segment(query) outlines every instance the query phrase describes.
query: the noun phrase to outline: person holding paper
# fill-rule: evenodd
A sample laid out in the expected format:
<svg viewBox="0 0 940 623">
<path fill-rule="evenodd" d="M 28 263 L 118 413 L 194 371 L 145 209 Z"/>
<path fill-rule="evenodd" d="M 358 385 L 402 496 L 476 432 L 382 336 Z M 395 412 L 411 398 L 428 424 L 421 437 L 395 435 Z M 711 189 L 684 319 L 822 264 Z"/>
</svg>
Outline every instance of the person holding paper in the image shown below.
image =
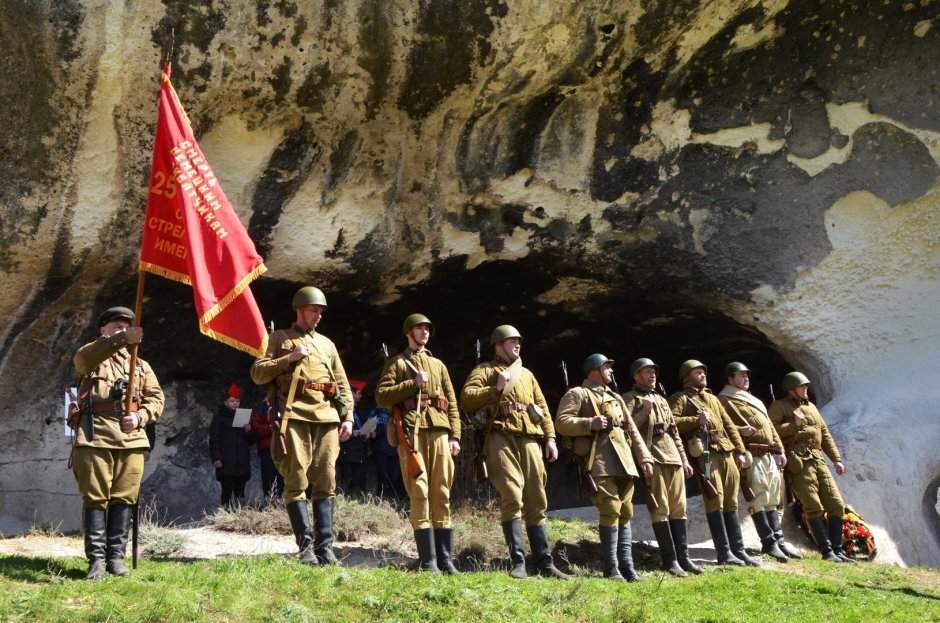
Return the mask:
<svg viewBox="0 0 940 623">
<path fill-rule="evenodd" d="M 250 447 L 255 441 L 249 421 L 236 421 L 236 411 L 240 405 L 241 388 L 233 382 L 227 392 L 227 396 L 210 424 L 209 435 L 210 456 L 215 469 L 216 479 L 221 483 L 221 506 L 231 508 L 245 503 L 245 487 L 251 476 Z"/>
</svg>

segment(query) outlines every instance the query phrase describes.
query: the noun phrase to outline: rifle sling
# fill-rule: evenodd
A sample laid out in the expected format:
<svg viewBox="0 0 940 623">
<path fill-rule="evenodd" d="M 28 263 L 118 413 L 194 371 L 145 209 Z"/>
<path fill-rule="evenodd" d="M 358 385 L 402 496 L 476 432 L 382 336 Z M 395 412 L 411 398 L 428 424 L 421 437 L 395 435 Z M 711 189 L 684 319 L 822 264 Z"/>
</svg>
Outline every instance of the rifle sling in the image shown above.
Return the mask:
<svg viewBox="0 0 940 623">
<path fill-rule="evenodd" d="M 279 434 L 283 436 L 286 435 L 287 429 L 287 425 L 296 392 L 297 384 L 301 371 L 299 365 L 295 365 L 292 375 L 291 383 L 285 405 L 280 426 Z"/>
</svg>

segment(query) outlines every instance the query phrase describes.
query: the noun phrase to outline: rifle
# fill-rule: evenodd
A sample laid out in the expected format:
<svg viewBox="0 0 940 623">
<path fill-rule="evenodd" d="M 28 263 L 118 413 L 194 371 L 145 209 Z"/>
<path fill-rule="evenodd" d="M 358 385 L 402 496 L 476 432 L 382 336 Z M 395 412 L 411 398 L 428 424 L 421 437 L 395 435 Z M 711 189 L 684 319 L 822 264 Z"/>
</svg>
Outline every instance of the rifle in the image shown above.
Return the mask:
<svg viewBox="0 0 940 623">
<path fill-rule="evenodd" d="M 745 500 L 745 501 L 749 502 L 755 499 L 756 495 L 753 489 L 749 484 L 747 476 L 747 468 L 743 468 L 739 470 L 740 476 L 740 489 Z M 740 424 L 744 426 L 749 426 L 746 418 L 737 411 L 737 408 L 730 404 L 726 410 L 729 414 L 730 417 L 738 419 Z M 744 447 L 747 447 L 746 442 Z M 751 460 L 753 461 L 753 455 Z"/>
<path fill-rule="evenodd" d="M 796 503 L 797 499 L 793 490 L 790 484 L 787 471 L 783 468 L 784 476 L 784 505 L 792 505 Z M 769 384 L 769 390 L 772 404 L 776 401 L 774 391 L 773 384 Z"/>
<path fill-rule="evenodd" d="M 659 508 L 659 504 L 651 492 L 652 486 L 652 481 L 643 476 L 638 463 L 637 467 L 640 474 L 638 481 L 638 489 L 643 493 L 647 507 L 651 513 Z M 629 435 L 627 424 L 630 420 L 630 416 L 624 413 L 625 418 L 622 427 L 627 435 Z M 634 396 L 634 408 L 637 409 L 637 405 L 640 401 L 639 396 Z M 649 422 L 647 426 L 652 427 L 652 422 Z M 635 422 L 631 423 L 635 426 Z M 639 437 L 639 430 L 637 432 Z"/>
<path fill-rule="evenodd" d="M 709 451 L 710 438 L 708 432 L 707 425 L 703 424 L 701 428 L 701 432 L 703 451 L 701 458 L 701 467 L 698 460 L 692 463 L 695 474 L 698 478 L 704 495 L 710 499 L 716 497 L 718 493 L 710 477 L 710 449 Z M 694 413 L 700 412 L 701 408 L 689 397 L 687 396 L 689 405 L 692 405 Z"/>
<path fill-rule="evenodd" d="M 395 427 L 396 435 L 399 444 L 406 452 L 408 471 L 411 478 L 416 479 L 425 471 L 425 467 L 422 456 L 415 450 L 412 443 L 407 433 L 407 426 L 404 421 L 400 405 L 394 405 L 391 410 L 391 419 Z M 386 364 L 389 358 L 388 349 L 384 342 L 381 347 Z M 420 391 L 417 397 L 418 408 L 420 409 Z"/>
<path fill-rule="evenodd" d="M 587 490 L 587 495 L 593 495 L 597 493 L 598 489 L 596 484 L 584 459 L 573 454 L 575 463 L 578 473 L 578 488 L 579 496 L 582 498 Z M 560 367 L 562 373 L 563 383 L 566 391 L 570 389 L 567 367 L 565 361 L 562 360 Z M 591 449 L 591 460 L 593 463 L 593 454 L 596 443 L 597 433 L 595 433 Z"/>
<path fill-rule="evenodd" d="M 283 414 L 282 414 L 279 402 L 279 392 L 276 379 L 270 383 L 272 389 L 268 414 L 268 421 L 273 433 L 272 444 L 276 443 L 276 447 L 272 445 L 271 452 L 272 459 L 277 462 L 287 453 L 285 437 L 281 434 Z M 273 333 L 275 329 L 273 320 L 269 324 L 269 334 Z"/>
<path fill-rule="evenodd" d="M 477 483 L 488 478 L 488 468 L 485 457 L 484 450 L 488 435 L 492 428 L 493 422 L 495 418 L 491 417 L 485 431 L 482 431 L 474 426 L 474 435 L 476 443 L 476 447 L 474 456 L 475 470 L 474 478 Z M 477 366 L 482 360 L 481 349 L 481 343 L 479 339 L 475 340 L 475 353 Z"/>
</svg>

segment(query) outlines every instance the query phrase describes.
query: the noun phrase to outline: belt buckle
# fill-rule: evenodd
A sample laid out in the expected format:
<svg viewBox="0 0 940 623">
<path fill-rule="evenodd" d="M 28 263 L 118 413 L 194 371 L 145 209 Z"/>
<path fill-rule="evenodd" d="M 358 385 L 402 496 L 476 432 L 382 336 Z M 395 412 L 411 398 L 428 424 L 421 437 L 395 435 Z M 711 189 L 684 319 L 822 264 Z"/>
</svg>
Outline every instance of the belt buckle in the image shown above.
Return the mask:
<svg viewBox="0 0 940 623">
<path fill-rule="evenodd" d="M 122 400 L 113 401 L 113 412 L 119 416 L 124 416 L 124 404 Z"/>
</svg>

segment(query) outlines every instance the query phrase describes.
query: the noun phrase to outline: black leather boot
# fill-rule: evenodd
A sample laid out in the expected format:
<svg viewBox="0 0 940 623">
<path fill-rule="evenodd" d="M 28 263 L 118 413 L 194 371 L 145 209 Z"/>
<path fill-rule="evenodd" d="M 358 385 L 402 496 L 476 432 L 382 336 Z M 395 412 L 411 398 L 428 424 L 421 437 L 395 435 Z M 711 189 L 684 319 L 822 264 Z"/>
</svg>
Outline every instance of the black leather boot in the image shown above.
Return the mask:
<svg viewBox="0 0 940 623">
<path fill-rule="evenodd" d="M 802 559 L 802 557 L 794 547 L 785 541 L 783 534 L 781 522 L 781 513 L 776 510 L 766 511 L 767 521 L 776 539 L 779 549 L 788 557 L 794 559 Z"/>
<path fill-rule="evenodd" d="M 638 574 L 634 566 L 632 551 L 632 528 L 630 523 L 619 524 L 618 531 L 618 543 L 617 547 L 618 559 L 618 565 L 622 575 L 629 582 L 637 582 L 644 581 Z"/>
<path fill-rule="evenodd" d="M 333 514 L 333 498 L 325 498 L 313 501 L 314 527 L 314 551 L 319 561 L 324 564 L 336 565 L 338 561 L 332 548 L 333 540 L 332 524 Z"/>
<path fill-rule="evenodd" d="M 844 561 L 833 552 L 827 531 L 827 527 L 821 516 L 808 521 L 811 532 L 824 560 L 835 563 L 841 563 Z"/>
<path fill-rule="evenodd" d="M 726 511 L 722 513 L 724 520 L 729 543 L 729 547 L 733 555 L 747 565 L 757 567 L 761 564 L 747 554 L 744 547 L 743 538 L 737 511 Z"/>
<path fill-rule="evenodd" d="M 132 515 L 132 507 L 125 505 L 113 505 L 108 508 L 107 515 L 107 572 L 117 576 L 130 576 L 130 570 L 126 567 L 124 560 Z"/>
<path fill-rule="evenodd" d="M 693 563 L 689 557 L 688 552 L 687 519 L 670 519 L 669 522 L 670 529 L 675 547 L 677 561 L 681 568 L 687 572 L 698 575 L 703 573 L 702 569 Z"/>
<path fill-rule="evenodd" d="M 436 549 L 434 541 L 434 534 L 431 528 L 425 528 L 414 531 L 415 539 L 419 557 L 419 569 L 436 574 L 440 574 L 441 572 L 437 565 L 436 553 Z"/>
<path fill-rule="evenodd" d="M 452 528 L 437 528 L 433 530 L 436 547 L 437 561 L 439 569 L 443 572 L 450 575 L 459 574 L 459 570 L 453 565 L 452 544 Z"/>
<path fill-rule="evenodd" d="M 513 579 L 525 579 L 527 575 L 525 563 L 524 548 L 524 540 L 523 525 L 520 519 L 507 521 L 502 523 L 503 534 L 508 548 L 511 567 L 509 574 Z"/>
<path fill-rule="evenodd" d="M 766 511 L 757 511 L 751 515 L 754 525 L 762 544 L 762 553 L 767 554 L 779 562 L 786 563 L 790 559 L 780 550 L 775 536 L 768 522 Z"/>
<path fill-rule="evenodd" d="M 307 504 L 305 500 L 301 500 L 286 504 L 286 508 L 294 536 L 300 552 L 299 561 L 304 564 L 314 566 L 319 564 L 314 551 L 312 531 L 307 508 Z"/>
<path fill-rule="evenodd" d="M 687 577 L 687 573 L 680 567 L 677 561 L 676 551 L 668 521 L 661 521 L 652 524 L 653 529 L 659 548 L 661 559 L 661 569 L 677 577 Z"/>
<path fill-rule="evenodd" d="M 554 566 L 547 535 L 547 528 L 545 524 L 538 524 L 527 528 L 527 532 L 532 553 L 533 565 L 539 574 L 543 576 L 556 578 L 562 580 L 569 580 L 570 576 L 562 572 Z"/>
<path fill-rule="evenodd" d="M 853 559 L 845 554 L 843 548 L 843 528 L 844 526 L 843 517 L 829 517 L 827 521 L 827 526 L 830 543 L 834 555 L 838 557 L 844 562 L 851 563 L 856 563 Z"/>
<path fill-rule="evenodd" d="M 102 579 L 106 576 L 105 561 L 107 550 L 107 513 L 105 509 L 90 507 L 83 507 L 83 525 L 85 554 L 89 564 L 86 579 Z"/>
<path fill-rule="evenodd" d="M 599 532 L 601 548 L 601 553 L 604 566 L 604 576 L 609 579 L 622 582 L 626 581 L 619 568 L 618 549 L 619 526 L 599 526 Z"/>
<path fill-rule="evenodd" d="M 706 514 L 706 516 L 716 553 L 716 557 L 718 565 L 726 565 L 745 566 L 745 562 L 735 557 L 729 547 L 728 535 L 726 531 L 726 525 L 721 511 L 714 511 Z"/>
</svg>

